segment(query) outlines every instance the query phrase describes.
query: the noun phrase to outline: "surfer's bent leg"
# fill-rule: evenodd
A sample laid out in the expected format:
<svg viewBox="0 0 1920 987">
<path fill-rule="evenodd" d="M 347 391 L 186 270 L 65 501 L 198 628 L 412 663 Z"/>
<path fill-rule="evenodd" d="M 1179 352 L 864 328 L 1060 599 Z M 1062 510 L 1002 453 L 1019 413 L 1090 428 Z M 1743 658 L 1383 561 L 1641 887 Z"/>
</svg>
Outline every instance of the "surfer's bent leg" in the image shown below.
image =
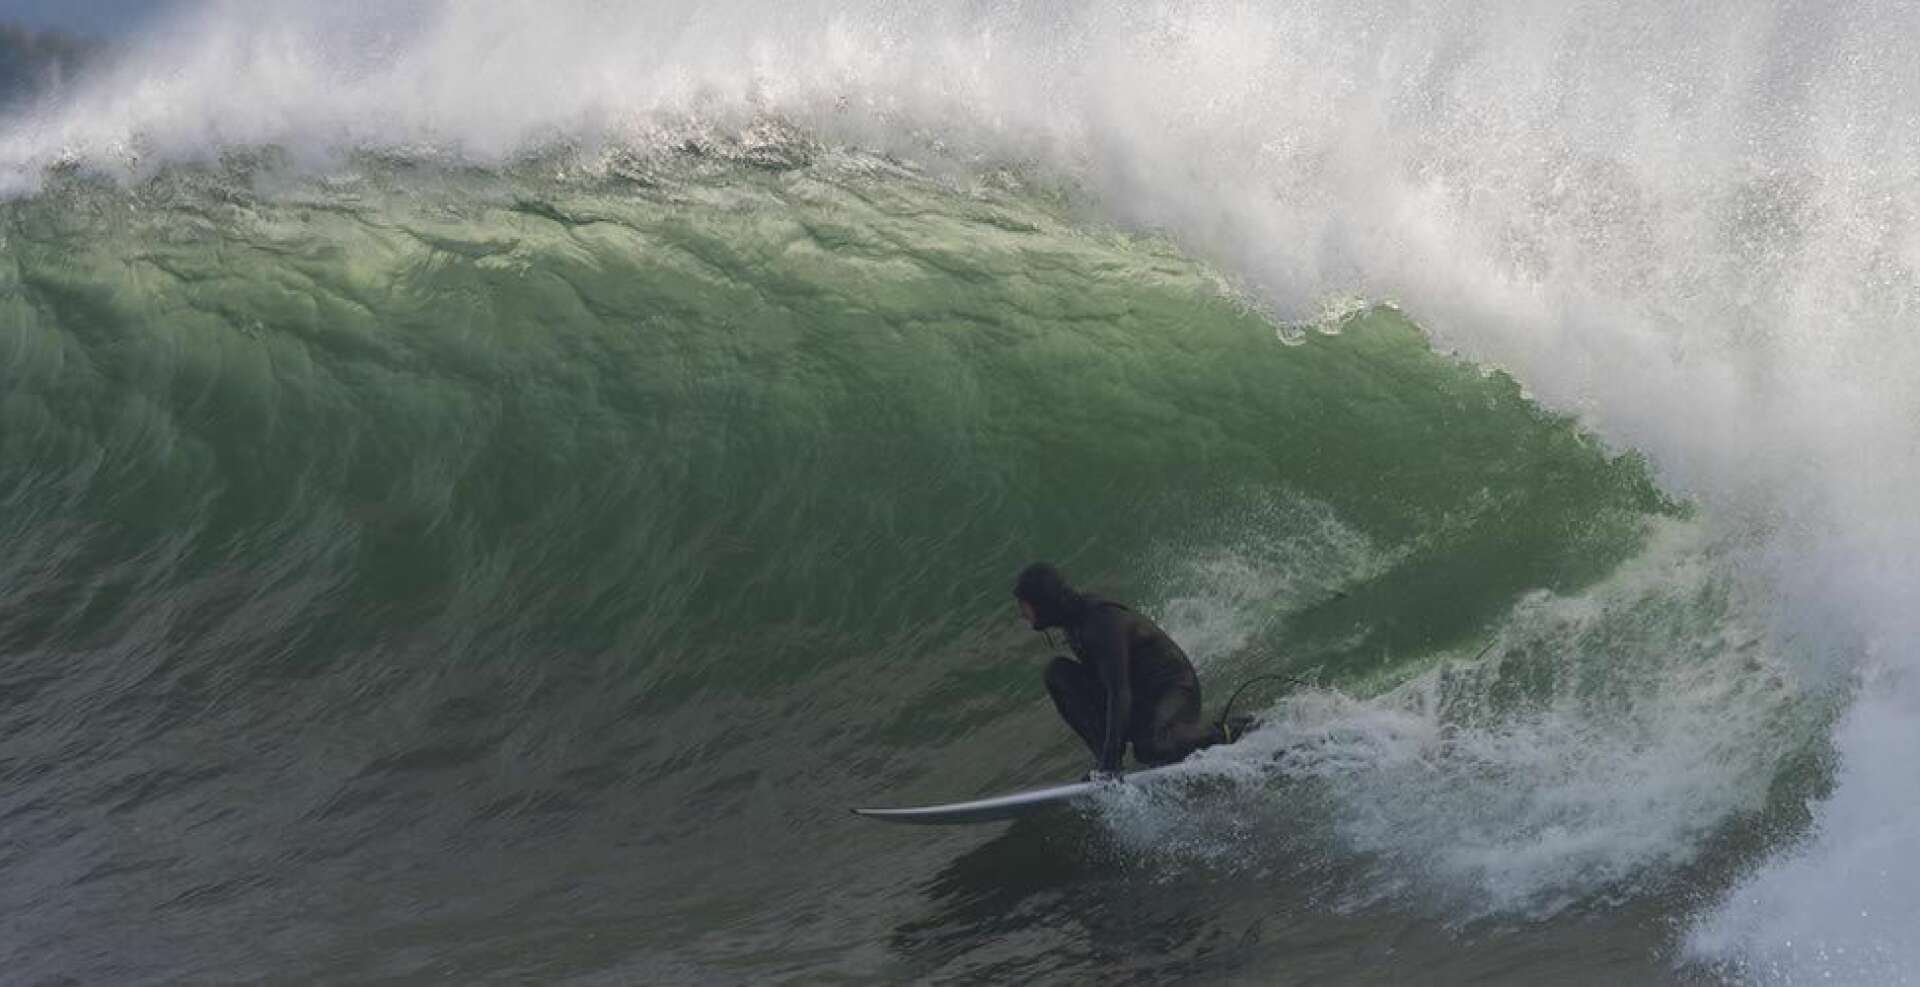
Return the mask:
<svg viewBox="0 0 1920 987">
<path fill-rule="evenodd" d="M 1133 740 L 1135 758 L 1142 763 L 1153 765 L 1171 763 L 1182 759 L 1194 751 L 1221 741 L 1220 729 L 1202 721 L 1202 704 L 1198 689 L 1191 685 L 1177 684 L 1169 687 L 1144 705 L 1148 713 L 1143 722 L 1137 722 Z"/>
<path fill-rule="evenodd" d="M 1046 667 L 1044 675 L 1045 685 L 1061 716 L 1083 740 L 1097 758 L 1100 753 L 1100 746 L 1103 739 L 1105 694 L 1096 674 L 1082 663 L 1063 657 L 1055 657 Z"/>
</svg>

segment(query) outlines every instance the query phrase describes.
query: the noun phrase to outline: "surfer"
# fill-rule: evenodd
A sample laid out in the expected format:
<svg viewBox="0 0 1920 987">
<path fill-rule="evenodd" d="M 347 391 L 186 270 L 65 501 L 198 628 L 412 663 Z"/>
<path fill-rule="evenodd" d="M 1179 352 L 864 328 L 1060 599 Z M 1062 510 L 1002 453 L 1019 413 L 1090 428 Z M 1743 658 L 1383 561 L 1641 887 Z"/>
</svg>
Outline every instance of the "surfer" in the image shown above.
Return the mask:
<svg viewBox="0 0 1920 987">
<path fill-rule="evenodd" d="M 1137 761 L 1148 766 L 1178 761 L 1196 750 L 1232 739 L 1245 729 L 1243 723 L 1203 724 L 1201 693 L 1196 671 L 1180 647 L 1152 620 L 1119 603 L 1074 590 L 1055 567 L 1037 562 L 1020 572 L 1013 591 L 1023 617 L 1035 631 L 1062 628 L 1074 657 L 1055 656 L 1045 669 L 1044 682 L 1061 716 L 1085 742 L 1097 760 L 1089 778 L 1117 777 L 1129 742 Z"/>
</svg>

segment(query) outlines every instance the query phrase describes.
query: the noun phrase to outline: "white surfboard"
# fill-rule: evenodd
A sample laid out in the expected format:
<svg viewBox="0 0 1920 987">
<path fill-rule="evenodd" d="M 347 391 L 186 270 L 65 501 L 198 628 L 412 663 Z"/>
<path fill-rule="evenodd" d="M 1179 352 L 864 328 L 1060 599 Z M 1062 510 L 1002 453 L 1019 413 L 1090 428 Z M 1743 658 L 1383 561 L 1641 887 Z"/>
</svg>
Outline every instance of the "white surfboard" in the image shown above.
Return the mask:
<svg viewBox="0 0 1920 987">
<path fill-rule="evenodd" d="M 1100 782 L 1084 781 L 1032 789 L 976 800 L 927 806 L 894 808 L 854 808 L 853 812 L 864 817 L 899 823 L 934 825 L 968 824 L 1009 819 L 1036 811 L 1046 806 L 1090 798 L 1106 786 L 1116 784 L 1150 784 L 1163 778 L 1179 765 L 1170 764 L 1125 774 L 1120 782 Z"/>
</svg>

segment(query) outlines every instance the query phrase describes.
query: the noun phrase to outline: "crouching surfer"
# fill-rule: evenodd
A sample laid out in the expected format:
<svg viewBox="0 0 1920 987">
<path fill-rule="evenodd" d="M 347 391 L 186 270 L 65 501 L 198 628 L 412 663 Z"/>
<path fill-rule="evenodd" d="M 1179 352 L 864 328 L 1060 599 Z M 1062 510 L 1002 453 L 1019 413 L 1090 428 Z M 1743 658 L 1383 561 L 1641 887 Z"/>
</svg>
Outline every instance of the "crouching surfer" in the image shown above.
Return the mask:
<svg viewBox="0 0 1920 987">
<path fill-rule="evenodd" d="M 1089 780 L 1118 778 L 1127 745 L 1131 743 L 1136 761 L 1149 766 L 1175 762 L 1204 747 L 1237 739 L 1247 726 L 1246 716 L 1220 724 L 1203 723 L 1200 684 L 1193 666 L 1179 646 L 1155 622 L 1119 603 L 1076 591 L 1052 565 L 1037 562 L 1020 572 L 1013 591 L 1024 620 L 1036 631 L 1061 628 L 1075 657 L 1054 656 L 1044 671 L 1044 682 L 1061 716 L 1084 741 L 1097 759 Z"/>
</svg>

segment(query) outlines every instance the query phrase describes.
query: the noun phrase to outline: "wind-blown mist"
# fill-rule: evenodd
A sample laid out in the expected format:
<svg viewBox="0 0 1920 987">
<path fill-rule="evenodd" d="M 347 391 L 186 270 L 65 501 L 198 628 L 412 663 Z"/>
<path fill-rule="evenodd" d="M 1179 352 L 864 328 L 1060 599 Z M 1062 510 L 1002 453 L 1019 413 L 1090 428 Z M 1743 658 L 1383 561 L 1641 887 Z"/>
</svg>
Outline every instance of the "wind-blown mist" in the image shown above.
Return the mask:
<svg viewBox="0 0 1920 987">
<path fill-rule="evenodd" d="M 75 166 L 136 186 L 181 164 L 232 165 L 237 152 L 269 147 L 292 174 L 326 180 L 380 158 L 606 177 L 650 156 L 725 145 L 735 157 L 856 148 L 865 169 L 896 161 L 959 184 L 1011 175 L 1090 207 L 1089 221 L 1168 238 L 1280 322 L 1308 321 L 1346 298 L 1391 303 L 1426 329 L 1438 346 L 1510 372 L 1543 407 L 1572 415 L 1615 449 L 1644 452 L 1661 489 L 1699 504 L 1696 534 L 1659 536 L 1647 556 L 1686 570 L 1706 554 L 1730 580 L 1689 573 L 1671 584 L 1727 594 L 1727 623 L 1641 636 L 1629 651 L 1678 676 L 1683 643 L 1724 635 L 1690 686 L 1642 706 L 1645 734 L 1594 736 L 1607 715 L 1589 704 L 1463 736 L 1472 760 L 1437 782 L 1391 751 L 1356 755 L 1373 773 L 1294 761 L 1297 777 L 1357 777 L 1330 796 L 1354 818 L 1423 831 L 1413 843 L 1350 828 L 1345 846 L 1434 863 L 1445 886 L 1479 885 L 1478 909 L 1552 914 L 1578 891 L 1665 862 L 1683 865 L 1728 817 L 1764 803 L 1773 742 L 1794 746 L 1785 699 L 1724 694 L 1747 640 L 1763 640 L 1780 690 L 1852 695 L 1833 732 L 1833 788 L 1800 838 L 1770 845 L 1731 892 L 1690 912 L 1692 956 L 1752 980 L 1884 982 L 1920 971 L 1920 865 L 1912 752 L 1920 738 L 1920 516 L 1911 495 L 1920 482 L 1920 96 L 1910 52 L 1920 12 L 1903 4 L 1409 3 L 654 4 L 501 2 L 337 5 L 211 4 L 165 24 L 66 98 L 0 127 L 0 191 L 29 202 Z M 1289 734 L 1335 736 L 1367 717 L 1412 717 L 1354 735 L 1381 741 L 1440 730 L 1417 697 L 1446 691 L 1436 670 L 1360 713 L 1303 704 Z M 1508 615 L 1501 636 L 1601 665 L 1624 652 L 1599 613 L 1545 618 L 1566 599 Z M 1527 778 L 1532 748 L 1612 752 L 1566 769 L 1553 803 L 1486 810 L 1474 773 Z M 1215 594 L 1243 583 L 1238 555 L 1197 561 Z M 1732 767 L 1687 759 L 1687 739 L 1715 729 Z M 1234 619 L 1195 614 L 1189 629 L 1244 642 Z M 1347 560 L 1331 570 L 1355 578 L 1381 563 Z M 1627 570 L 1595 591 L 1604 597 L 1645 570 Z"/>
</svg>

